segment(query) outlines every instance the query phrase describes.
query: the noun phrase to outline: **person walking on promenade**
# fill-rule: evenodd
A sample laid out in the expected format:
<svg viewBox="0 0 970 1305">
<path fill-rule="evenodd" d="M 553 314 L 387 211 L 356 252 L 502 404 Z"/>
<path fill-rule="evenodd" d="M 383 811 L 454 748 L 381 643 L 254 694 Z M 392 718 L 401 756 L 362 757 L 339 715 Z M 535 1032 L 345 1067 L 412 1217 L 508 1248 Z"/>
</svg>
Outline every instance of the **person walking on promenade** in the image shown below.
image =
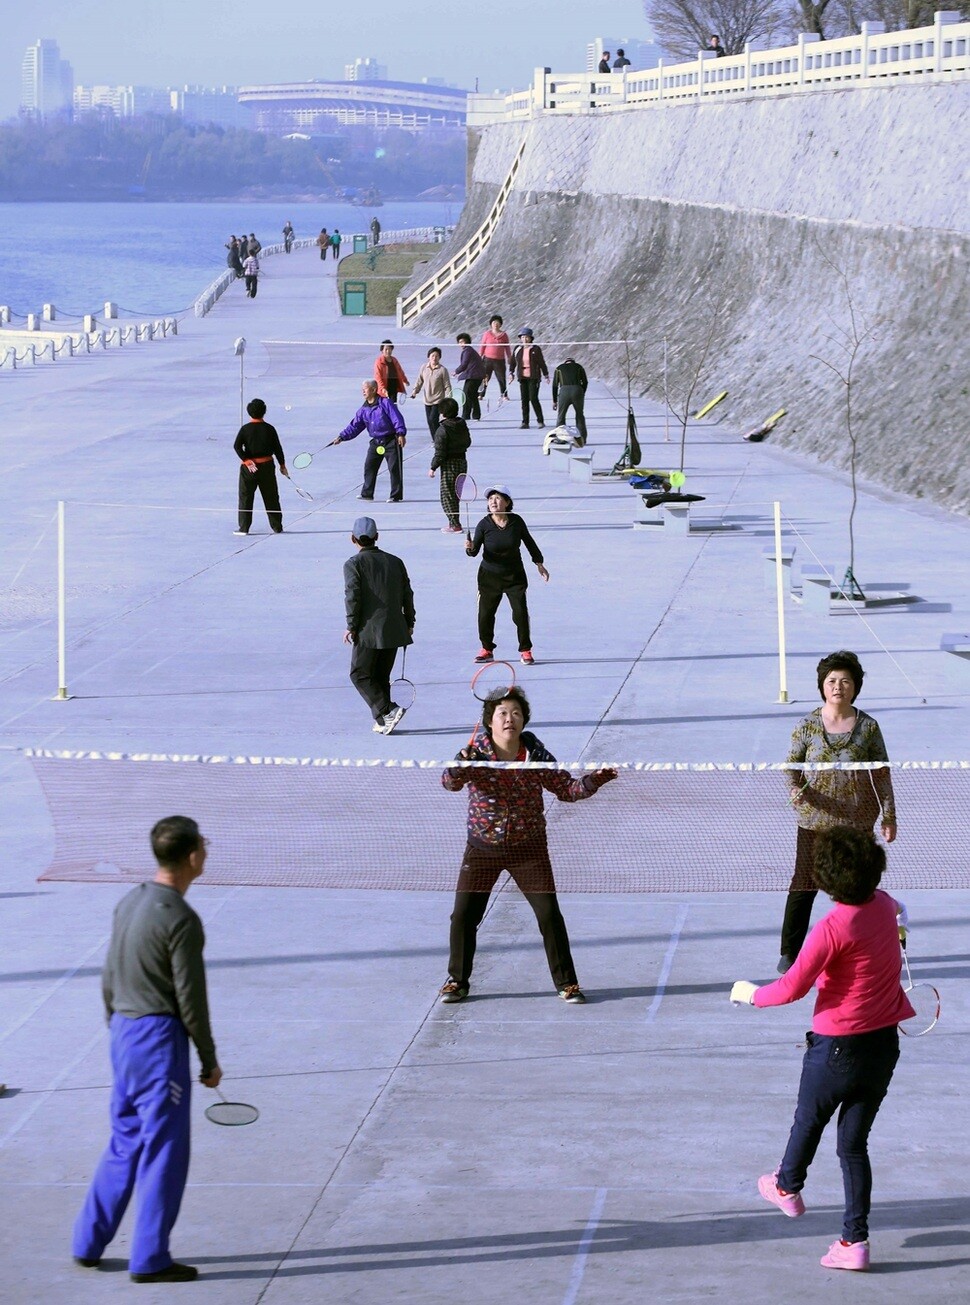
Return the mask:
<svg viewBox="0 0 970 1305">
<path fill-rule="evenodd" d="M 255 234 L 251 232 L 249 236 L 249 252 L 258 255 L 261 251 L 262 247 L 261 243 L 257 238 Z"/>
<path fill-rule="evenodd" d="M 330 244 L 334 261 L 339 259 L 340 248 L 342 241 L 342 237 L 339 228 L 335 228 L 330 237 Z"/>
<path fill-rule="evenodd" d="M 541 348 L 533 343 L 534 334 L 531 328 L 525 327 L 519 333 L 520 342 L 513 352 L 511 367 L 511 379 L 518 379 L 520 391 L 522 414 L 521 429 L 528 429 L 530 422 L 530 404 L 536 416 L 538 428 L 544 428 L 544 417 L 539 397 L 540 385 L 543 379 L 548 380 L 549 373 Z"/>
<path fill-rule="evenodd" d="M 578 445 L 585 446 L 588 434 L 584 411 L 585 396 L 588 385 L 588 378 L 585 369 L 569 355 L 554 371 L 552 381 L 552 399 L 557 408 L 556 423 L 558 427 L 564 426 L 570 406 L 574 409 L 576 427 L 579 433 Z"/>
<path fill-rule="evenodd" d="M 838 1154 L 843 1177 L 845 1204 L 842 1233 L 820 1260 L 822 1267 L 854 1271 L 867 1270 L 870 1264 L 869 1226 L 872 1180 L 867 1139 L 890 1084 L 899 1055 L 898 1025 L 916 1014 L 900 984 L 900 927 L 906 924 L 905 908 L 879 887 L 887 856 L 870 831 L 838 826 L 819 833 L 814 850 L 814 882 L 833 899 L 836 907 L 813 928 L 795 963 L 782 978 L 762 987 L 742 980 L 732 986 L 731 1002 L 763 1008 L 792 1003 L 817 988 L 812 1030 L 808 1033 L 794 1118 L 783 1159 L 776 1170 L 758 1179 L 759 1194 L 791 1219 L 805 1214 L 805 1204 L 801 1193 L 825 1128 L 838 1109 Z"/>
<path fill-rule="evenodd" d="M 351 539 L 358 552 L 344 563 L 346 626 L 344 641 L 353 645 L 349 678 L 372 712 L 374 732 L 390 734 L 404 716 L 405 710 L 390 699 L 390 678 L 398 648 L 411 645 L 415 621 L 413 593 L 406 568 L 402 560 L 377 548 L 378 530 L 372 518 L 360 517 L 354 523 Z"/>
<path fill-rule="evenodd" d="M 249 238 L 244 232 L 239 241 L 240 259 L 244 263 L 250 251 L 249 246 Z"/>
<path fill-rule="evenodd" d="M 371 218 L 370 227 L 372 243 L 375 247 L 380 243 L 381 228 L 381 224 L 376 215 Z"/>
<path fill-rule="evenodd" d="M 422 395 L 428 427 L 433 439 L 438 428 L 440 417 L 440 406 L 444 399 L 452 397 L 451 379 L 448 371 L 441 363 L 442 350 L 438 347 L 433 345 L 427 352 L 427 360 L 420 370 L 412 394 L 412 398 Z"/>
<path fill-rule="evenodd" d="M 454 377 L 462 383 L 463 391 L 462 419 L 466 422 L 470 419 L 481 420 L 481 410 L 479 394 L 482 382 L 485 377 L 485 365 L 481 356 L 472 346 L 470 334 L 463 332 L 456 337 L 456 342 L 462 347 L 458 364 L 454 371 Z"/>
<path fill-rule="evenodd" d="M 484 362 L 485 372 L 479 396 L 483 397 L 493 373 L 497 378 L 502 399 L 508 399 L 506 376 L 506 366 L 511 363 L 511 351 L 509 337 L 503 328 L 503 318 L 495 313 L 490 320 L 489 327 L 482 335 L 479 352 Z"/>
<path fill-rule="evenodd" d="M 327 230 L 324 226 L 316 239 L 316 243 L 320 251 L 320 258 L 325 261 L 330 245 L 330 237 Z"/>
<path fill-rule="evenodd" d="M 840 762 L 888 762 L 888 752 L 879 726 L 875 719 L 854 706 L 863 684 L 864 671 L 856 654 L 842 649 L 823 658 L 816 667 L 818 689 L 824 704 L 807 715 L 793 732 L 787 761 L 792 764 L 786 776 L 798 826 L 794 870 L 787 897 L 781 933 L 779 972 L 784 973 L 794 962 L 807 935 L 817 891 L 812 872 L 815 842 L 821 830 L 838 826 L 849 826 L 870 831 L 879 819 L 886 843 L 894 841 L 897 831 L 894 795 L 889 765 L 869 770 L 814 767 Z M 802 770 L 799 763 L 813 763 L 812 769 Z"/>
<path fill-rule="evenodd" d="M 285 253 L 289 254 L 292 248 L 294 237 L 294 229 L 290 221 L 291 220 L 287 220 L 282 231 Z"/>
<path fill-rule="evenodd" d="M 457 754 L 456 761 L 549 763 L 549 770 L 474 766 L 449 767 L 442 775 L 442 787 L 453 793 L 469 786 L 466 847 L 461 864 L 451 920 L 448 979 L 439 991 L 440 1002 L 451 1005 L 468 997 L 478 932 L 485 915 L 491 891 L 503 870 L 515 881 L 536 915 L 553 983 L 559 996 L 569 1004 L 583 1004 L 586 1000 L 576 976 L 566 925 L 559 906 L 549 853 L 543 802 L 544 789 L 562 802 L 584 801 L 617 776 L 616 769 L 604 768 L 575 779 L 568 771 L 555 768 L 556 759 L 535 735 L 524 730 L 531 717 L 527 696 L 517 687 L 496 690 L 484 703 L 482 726 L 469 746 Z"/>
<path fill-rule="evenodd" d="M 442 528 L 442 533 L 461 533 L 459 514 L 459 503 L 456 486 L 457 477 L 467 472 L 466 454 L 472 440 L 465 420 L 458 416 L 458 404 L 454 398 L 445 398 L 440 405 L 441 420 L 434 436 L 434 453 L 428 475 L 433 479 L 436 471 L 440 470 L 440 502 L 448 523 Z"/>
<path fill-rule="evenodd" d="M 607 50 L 603 50 L 603 55 L 598 65 L 598 74 L 609 74 L 611 70 L 610 60 L 611 52 Z"/>
<path fill-rule="evenodd" d="M 256 252 L 251 249 L 243 264 L 243 268 L 247 296 L 254 299 L 257 295 L 258 281 L 260 266 Z"/>
<path fill-rule="evenodd" d="M 203 955 L 205 940 L 201 919 L 184 899 L 189 887 L 203 872 L 208 848 L 194 819 L 175 815 L 155 823 L 150 842 L 158 866 L 154 879 L 132 889 L 115 907 L 110 945 L 102 976 L 102 991 L 109 1028 L 113 1077 L 110 1142 L 103 1154 L 73 1231 L 73 1256 L 85 1268 L 96 1267 L 116 1233 L 134 1190 L 138 1193 L 129 1260 L 130 1278 L 137 1283 L 191 1282 L 199 1276 L 196 1267 L 173 1261 L 168 1242 L 178 1215 L 189 1167 L 191 1076 L 188 1040 L 195 1044 L 201 1063 L 201 1083 L 217 1089 L 222 1077 L 211 1032 Z"/>
<path fill-rule="evenodd" d="M 548 583 L 549 577 L 542 554 L 522 517 L 512 512 L 513 500 L 507 485 L 494 485 L 485 492 L 489 514 L 478 523 L 472 540 L 465 545 L 466 554 L 473 558 L 481 551 L 483 555 L 478 574 L 478 625 L 481 648 L 474 661 L 483 663 L 493 661 L 495 647 L 494 630 L 495 616 L 503 596 L 508 598 L 516 628 L 521 663 L 530 666 L 534 664 L 526 594 L 528 582 L 520 550 L 524 544 L 542 579 Z"/>
<path fill-rule="evenodd" d="M 375 362 L 374 373 L 378 395 L 389 399 L 397 405 L 400 396 L 405 397 L 409 381 L 400 362 L 394 356 L 394 343 L 386 338 L 381 344 L 380 352 Z"/>
<path fill-rule="evenodd" d="M 228 251 L 227 258 L 227 266 L 233 270 L 237 278 L 243 275 L 243 269 L 242 260 L 240 256 L 240 245 L 235 235 L 232 235 L 226 247 Z"/>
<path fill-rule="evenodd" d="M 390 496 L 387 502 L 399 502 L 403 500 L 403 486 L 402 463 L 407 431 L 404 419 L 397 405 L 388 398 L 378 396 L 376 381 L 366 379 L 362 384 L 363 403 L 343 431 L 330 443 L 329 447 L 352 440 L 366 430 L 369 437 L 368 451 L 365 457 L 362 488 L 358 498 L 365 500 L 373 500 L 379 467 L 386 457 L 390 478 Z"/>
<path fill-rule="evenodd" d="M 267 407 L 263 400 L 255 398 L 246 406 L 251 421 L 241 427 L 235 440 L 234 449 L 240 460 L 238 495 L 238 523 L 235 535 L 248 535 L 252 521 L 252 512 L 256 491 L 258 487 L 273 533 L 283 533 L 283 523 L 274 459 L 278 462 L 281 475 L 289 476 L 279 436 L 274 426 L 264 420 Z"/>
</svg>

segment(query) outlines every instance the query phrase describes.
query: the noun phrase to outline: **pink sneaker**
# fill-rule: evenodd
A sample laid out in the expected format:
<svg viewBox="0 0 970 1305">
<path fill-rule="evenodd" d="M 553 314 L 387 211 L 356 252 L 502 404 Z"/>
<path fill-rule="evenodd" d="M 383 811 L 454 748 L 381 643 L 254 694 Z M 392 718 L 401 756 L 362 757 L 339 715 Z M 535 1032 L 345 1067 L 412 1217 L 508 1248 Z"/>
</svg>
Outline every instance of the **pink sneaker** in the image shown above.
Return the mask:
<svg viewBox="0 0 970 1305">
<path fill-rule="evenodd" d="M 777 1186 L 777 1171 L 774 1173 L 760 1177 L 758 1181 L 759 1192 L 764 1199 L 775 1205 L 788 1217 L 799 1217 L 805 1213 L 804 1201 L 799 1193 L 783 1193 Z"/>
<path fill-rule="evenodd" d="M 831 1245 L 827 1254 L 820 1259 L 821 1266 L 830 1268 L 859 1271 L 867 1271 L 870 1266 L 870 1249 L 868 1241 L 862 1241 L 848 1244 L 838 1239 Z"/>
</svg>

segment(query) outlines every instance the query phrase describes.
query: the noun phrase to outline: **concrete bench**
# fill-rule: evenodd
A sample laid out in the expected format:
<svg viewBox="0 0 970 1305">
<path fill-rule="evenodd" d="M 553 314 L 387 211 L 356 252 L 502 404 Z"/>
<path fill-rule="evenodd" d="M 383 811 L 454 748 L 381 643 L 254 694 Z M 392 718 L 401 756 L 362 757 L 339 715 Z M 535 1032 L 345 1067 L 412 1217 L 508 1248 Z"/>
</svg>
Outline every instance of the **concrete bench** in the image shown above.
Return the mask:
<svg viewBox="0 0 970 1305">
<path fill-rule="evenodd" d="M 940 650 L 964 657 L 970 657 L 970 633 L 963 634 L 957 633 L 943 633 L 940 640 Z"/>
<path fill-rule="evenodd" d="M 774 591 L 776 587 L 776 554 L 774 546 L 770 546 L 762 550 L 764 573 L 764 585 L 766 590 Z M 790 595 L 792 587 L 792 571 L 795 549 L 782 546 L 781 557 L 783 576 L 783 592 Z"/>
<path fill-rule="evenodd" d="M 569 460 L 568 470 L 570 479 L 581 483 L 592 483 L 593 477 L 593 452 L 586 453 L 580 449 L 574 452 Z"/>
<path fill-rule="evenodd" d="M 550 466 L 555 470 L 564 473 L 568 473 L 571 454 L 572 449 L 568 446 L 561 447 L 553 444 L 550 449 Z"/>
<path fill-rule="evenodd" d="M 831 610 L 832 583 L 828 575 L 802 574 L 802 604 L 805 611 L 818 615 L 829 615 Z"/>
<path fill-rule="evenodd" d="M 634 529 L 650 529 L 663 528 L 666 533 L 687 536 L 690 532 L 690 503 L 662 503 L 654 508 L 647 508 L 641 500 L 635 503 Z"/>
</svg>

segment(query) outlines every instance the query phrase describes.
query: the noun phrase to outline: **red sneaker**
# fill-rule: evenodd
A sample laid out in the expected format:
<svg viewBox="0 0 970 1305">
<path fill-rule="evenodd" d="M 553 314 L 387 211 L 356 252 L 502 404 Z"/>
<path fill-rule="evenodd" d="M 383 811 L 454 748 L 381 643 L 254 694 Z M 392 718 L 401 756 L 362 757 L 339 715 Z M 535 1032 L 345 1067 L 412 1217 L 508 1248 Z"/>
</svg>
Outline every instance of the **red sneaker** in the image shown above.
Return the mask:
<svg viewBox="0 0 970 1305">
<path fill-rule="evenodd" d="M 477 663 L 486 663 L 494 660 L 494 655 L 492 651 L 483 647 L 473 661 Z"/>
<path fill-rule="evenodd" d="M 529 650 L 525 650 L 520 653 L 520 662 L 524 665 L 528 665 L 530 666 L 535 664 L 535 660 L 531 651 Z"/>
</svg>

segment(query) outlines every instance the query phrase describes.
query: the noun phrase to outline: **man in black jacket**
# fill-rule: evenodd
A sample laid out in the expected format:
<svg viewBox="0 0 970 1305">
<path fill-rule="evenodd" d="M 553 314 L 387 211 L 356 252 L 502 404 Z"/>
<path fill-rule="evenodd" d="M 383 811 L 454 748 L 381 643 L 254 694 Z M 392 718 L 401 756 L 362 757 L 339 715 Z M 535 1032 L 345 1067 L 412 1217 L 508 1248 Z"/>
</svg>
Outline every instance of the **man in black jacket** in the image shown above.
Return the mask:
<svg viewBox="0 0 970 1305">
<path fill-rule="evenodd" d="M 402 560 L 377 548 L 378 529 L 372 517 L 360 517 L 355 521 L 351 538 L 358 552 L 344 563 L 346 626 L 344 641 L 353 645 L 349 678 L 372 711 L 374 732 L 390 734 L 404 716 L 404 710 L 390 699 L 390 676 L 398 648 L 411 645 L 415 619 L 413 593 L 406 568 Z"/>
<path fill-rule="evenodd" d="M 611 70 L 610 61 L 610 51 L 604 49 L 603 54 L 598 66 L 598 74 L 609 74 Z"/>
<path fill-rule="evenodd" d="M 557 426 L 564 426 L 570 405 L 574 410 L 576 426 L 579 433 L 578 445 L 585 445 L 587 440 L 587 429 L 584 412 L 585 395 L 588 385 L 588 378 L 584 368 L 570 356 L 555 369 L 552 382 L 552 398 L 557 407 Z"/>
<path fill-rule="evenodd" d="M 257 487 L 260 492 L 273 533 L 284 533 L 274 459 L 278 461 L 281 474 L 289 477 L 277 430 L 264 420 L 267 409 L 264 401 L 256 397 L 246 407 L 251 420 L 240 428 L 234 443 L 234 450 L 240 461 L 238 493 L 238 524 L 235 535 L 248 535 L 252 520 L 252 511 Z"/>
</svg>

